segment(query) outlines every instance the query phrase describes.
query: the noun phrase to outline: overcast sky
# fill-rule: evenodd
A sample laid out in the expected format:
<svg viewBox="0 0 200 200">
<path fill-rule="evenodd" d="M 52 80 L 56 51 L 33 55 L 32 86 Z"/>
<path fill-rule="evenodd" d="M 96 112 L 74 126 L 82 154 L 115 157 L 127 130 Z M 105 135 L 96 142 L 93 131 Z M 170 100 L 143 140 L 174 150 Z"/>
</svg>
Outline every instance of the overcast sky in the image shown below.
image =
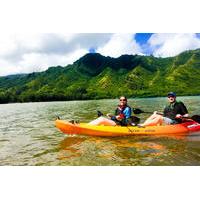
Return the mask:
<svg viewBox="0 0 200 200">
<path fill-rule="evenodd" d="M 48 67 L 60 65 L 65 66 L 72 63 L 87 53 L 91 53 L 98 52 L 105 56 L 118 57 L 123 54 L 132 54 L 147 55 L 152 54 L 157 57 L 165 57 L 174 56 L 186 50 L 188 50 L 200 48 L 200 34 L 185 34 L 181 33 L 177 34 L 162 34 L 164 33 L 156 34 L 147 33 L 127 34 L 113 34 L 105 33 L 93 34 L 95 33 L 87 34 L 46 34 L 6 34 L 4 35 L 0 34 L 0 76 L 12 74 L 37 72 L 46 70 Z"/>
</svg>

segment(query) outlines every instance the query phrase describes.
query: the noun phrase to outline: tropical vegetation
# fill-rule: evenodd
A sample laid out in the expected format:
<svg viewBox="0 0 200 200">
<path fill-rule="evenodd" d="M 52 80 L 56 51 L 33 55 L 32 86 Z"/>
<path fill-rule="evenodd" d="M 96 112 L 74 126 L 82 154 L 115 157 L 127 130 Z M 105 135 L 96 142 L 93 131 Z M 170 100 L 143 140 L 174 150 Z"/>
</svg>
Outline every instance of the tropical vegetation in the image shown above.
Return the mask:
<svg viewBox="0 0 200 200">
<path fill-rule="evenodd" d="M 200 95 L 200 49 L 194 50 L 186 51 L 174 57 L 163 58 L 159 58 L 152 56 L 130 55 L 123 55 L 117 58 L 106 57 L 96 53 L 89 53 L 82 57 L 71 65 L 50 67 L 44 72 L 36 72 L 28 74 L 19 74 L 0 77 L 0 103 L 17 102 L 53 101 L 76 100 L 110 98 L 115 98 L 121 95 L 125 95 L 128 97 L 136 97 L 165 96 L 168 91 L 174 91 L 179 95 Z"/>
</svg>

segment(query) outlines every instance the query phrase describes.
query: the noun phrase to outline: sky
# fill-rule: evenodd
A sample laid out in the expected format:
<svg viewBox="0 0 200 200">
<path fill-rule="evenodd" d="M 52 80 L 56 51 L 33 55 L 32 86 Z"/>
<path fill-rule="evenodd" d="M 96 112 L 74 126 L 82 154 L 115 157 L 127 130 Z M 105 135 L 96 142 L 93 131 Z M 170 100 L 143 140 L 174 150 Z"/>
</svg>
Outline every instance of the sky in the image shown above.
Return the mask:
<svg viewBox="0 0 200 200">
<path fill-rule="evenodd" d="M 32 34 L 28 33 L 26 34 L 0 34 L 0 76 L 3 76 L 13 74 L 37 72 L 46 70 L 48 67 L 60 65 L 65 66 L 74 62 L 81 57 L 88 53 L 99 53 L 105 56 L 118 57 L 124 54 L 135 55 L 135 54 L 142 55 L 153 55 L 156 57 L 169 57 L 177 55 L 186 50 L 190 50 L 200 48 L 200 33 L 78 33 L 74 34 L 52 33 L 42 33 Z"/>
</svg>

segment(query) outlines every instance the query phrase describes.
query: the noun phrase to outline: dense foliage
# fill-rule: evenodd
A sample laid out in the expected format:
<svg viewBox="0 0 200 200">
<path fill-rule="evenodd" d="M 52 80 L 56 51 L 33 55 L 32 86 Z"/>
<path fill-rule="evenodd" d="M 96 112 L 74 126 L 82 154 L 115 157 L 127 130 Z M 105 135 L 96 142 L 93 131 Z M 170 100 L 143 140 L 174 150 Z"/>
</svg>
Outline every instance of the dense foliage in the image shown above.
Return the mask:
<svg viewBox="0 0 200 200">
<path fill-rule="evenodd" d="M 118 58 L 105 57 L 97 53 L 87 54 L 71 65 L 63 67 L 59 66 L 55 67 L 51 67 L 46 71 L 37 73 L 13 75 L 2 77 L 0 77 L 0 103 L 15 102 L 45 101 L 66 100 L 94 99 L 105 98 L 114 98 L 123 95 L 131 97 L 165 96 L 168 91 L 174 91 L 179 95 L 200 95 L 200 49 L 196 50 L 188 51 L 184 52 L 177 56 L 168 58 L 158 58 L 151 56 L 127 55 L 123 55 Z"/>
</svg>

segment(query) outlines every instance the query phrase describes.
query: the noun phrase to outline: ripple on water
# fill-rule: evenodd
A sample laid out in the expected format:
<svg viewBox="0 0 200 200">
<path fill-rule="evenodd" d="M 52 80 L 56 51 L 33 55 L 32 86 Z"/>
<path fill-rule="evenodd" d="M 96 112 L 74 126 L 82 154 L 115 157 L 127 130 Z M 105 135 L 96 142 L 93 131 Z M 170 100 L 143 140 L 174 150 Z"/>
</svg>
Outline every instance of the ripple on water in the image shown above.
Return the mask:
<svg viewBox="0 0 200 200">
<path fill-rule="evenodd" d="M 0 128 L 0 165 L 93 165 L 160 165 L 200 165 L 200 133 L 195 133 L 185 138 L 151 137 L 145 136 L 109 138 L 101 137 L 73 136 L 66 136 L 54 127 L 54 121 L 57 115 L 66 120 L 74 119 L 86 122 L 96 118 L 96 110 L 100 110 L 104 113 L 114 110 L 118 102 L 117 98 L 116 100 L 71 101 L 67 102 L 24 103 L 0 105 L 0 113 L 1 117 Z M 134 107 L 142 107 L 142 109 L 147 111 L 158 110 L 162 110 L 166 102 L 166 98 L 147 98 L 145 99 L 130 99 L 129 104 Z M 180 97 L 189 108 L 191 114 L 200 114 L 200 97 Z M 149 115 L 145 114 L 140 116 L 142 121 Z"/>
</svg>

